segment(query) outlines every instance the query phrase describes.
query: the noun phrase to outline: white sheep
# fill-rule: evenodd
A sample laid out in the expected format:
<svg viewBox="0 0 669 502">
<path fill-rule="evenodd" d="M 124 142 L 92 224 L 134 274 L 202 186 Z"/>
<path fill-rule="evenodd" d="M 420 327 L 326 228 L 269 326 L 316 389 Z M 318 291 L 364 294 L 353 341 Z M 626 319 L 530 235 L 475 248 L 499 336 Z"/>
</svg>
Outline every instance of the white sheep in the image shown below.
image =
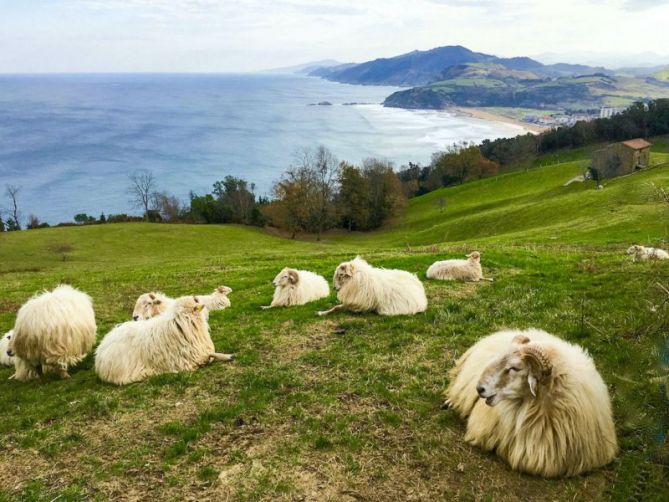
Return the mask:
<svg viewBox="0 0 669 502">
<path fill-rule="evenodd" d="M 329 296 L 330 292 L 328 283 L 323 277 L 310 271 L 298 270 L 286 267 L 279 272 L 272 282 L 275 287 L 272 303 L 268 306 L 262 306 L 261 308 L 266 309 L 277 307 L 285 307 L 305 304 Z"/>
<path fill-rule="evenodd" d="M 174 304 L 175 300 L 160 292 L 151 292 L 140 295 L 136 302 L 132 316 L 133 320 L 146 320 L 161 314 Z M 232 289 L 226 286 L 219 286 L 211 295 L 197 295 L 198 301 L 204 305 L 207 309 L 207 316 L 209 311 L 216 310 L 222 310 L 232 305 L 226 295 L 232 292 Z"/>
<path fill-rule="evenodd" d="M 484 278 L 480 261 L 480 254 L 477 250 L 467 255 L 467 260 L 461 259 L 454 259 L 439 261 L 432 264 L 428 269 L 426 273 L 427 278 L 432 279 L 445 280 L 482 281 L 494 281 L 490 278 Z"/>
<path fill-rule="evenodd" d="M 140 381 L 155 375 L 193 370 L 215 359 L 225 361 L 232 361 L 232 355 L 217 353 L 209 333 L 209 328 L 204 305 L 191 295 L 174 300 L 168 310 L 162 314 L 147 320 L 129 321 L 117 326 L 105 336 L 96 350 L 95 371 L 101 380 L 119 385 Z"/>
<path fill-rule="evenodd" d="M 669 259 L 669 253 L 663 249 L 648 247 L 637 245 L 631 245 L 627 250 L 627 254 L 632 256 L 634 261 L 665 260 Z"/>
<path fill-rule="evenodd" d="M 7 354 L 10 339 L 13 335 L 13 330 L 9 330 L 0 340 L 0 366 L 14 366 L 14 357 Z"/>
<path fill-rule="evenodd" d="M 454 408 L 463 418 L 468 417 L 465 441 L 489 451 L 493 450 L 515 470 L 546 477 L 572 476 L 606 465 L 615 458 L 618 448 L 608 391 L 591 358 L 581 347 L 564 341 L 541 330 L 530 329 L 525 331 L 500 331 L 484 338 L 471 347 L 458 361 L 450 373 L 450 381 L 445 406 Z"/>
<path fill-rule="evenodd" d="M 423 285 L 415 275 L 406 271 L 373 267 L 360 257 L 356 257 L 354 260 L 340 264 L 335 271 L 333 280 L 338 299 L 341 303 L 326 311 L 317 312 L 322 316 L 341 309 L 357 312 L 376 312 L 381 315 L 409 315 L 425 311 L 427 307 L 427 300 Z"/>
<path fill-rule="evenodd" d="M 12 337 L 9 341 L 7 354 L 14 357 L 15 373 L 11 378 L 26 380 L 38 378 L 40 373 L 55 372 L 62 378 L 69 378 L 68 368 L 80 362 L 94 345 L 96 338 L 96 323 L 91 298 L 86 294 L 67 285 L 60 285 L 51 292 L 47 291 L 33 297 L 18 310 Z"/>
</svg>

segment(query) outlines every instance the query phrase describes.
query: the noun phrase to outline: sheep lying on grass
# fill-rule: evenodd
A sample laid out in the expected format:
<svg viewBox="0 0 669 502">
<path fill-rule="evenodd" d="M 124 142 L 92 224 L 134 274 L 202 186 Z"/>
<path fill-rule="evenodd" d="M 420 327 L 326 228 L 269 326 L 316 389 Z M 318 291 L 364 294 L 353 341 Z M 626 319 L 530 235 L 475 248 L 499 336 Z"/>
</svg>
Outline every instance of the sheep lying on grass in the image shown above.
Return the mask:
<svg viewBox="0 0 669 502">
<path fill-rule="evenodd" d="M 627 250 L 627 254 L 632 256 L 634 261 L 665 260 L 669 259 L 669 253 L 666 251 L 658 248 L 646 247 L 638 245 L 631 245 Z"/>
<path fill-rule="evenodd" d="M 205 307 L 196 297 L 186 296 L 174 300 L 167 311 L 151 319 L 126 322 L 117 326 L 104 337 L 97 349 L 95 360 L 95 370 L 101 380 L 119 385 L 140 381 L 155 375 L 193 370 L 213 360 L 231 361 L 234 356 L 216 352 L 209 333 L 209 327 L 206 316 L 203 311 Z"/>
<path fill-rule="evenodd" d="M 302 305 L 329 296 L 330 292 L 328 283 L 323 277 L 312 272 L 288 268 L 284 268 L 277 275 L 272 282 L 275 287 L 272 303 L 268 306 L 262 306 L 263 309 L 268 309 L 274 307 Z"/>
<path fill-rule="evenodd" d="M 167 296 L 160 292 L 151 292 L 143 294 L 137 299 L 132 316 L 133 320 L 146 320 L 161 314 L 167 310 L 173 305 L 175 300 Z M 196 296 L 199 302 L 205 306 L 207 311 L 216 310 L 222 310 L 232 305 L 226 295 L 232 292 L 232 289 L 226 286 L 220 286 L 210 295 L 200 295 Z"/>
<path fill-rule="evenodd" d="M 9 330 L 0 340 L 0 366 L 14 366 L 14 357 L 7 354 L 10 339 L 13 335 L 13 330 Z"/>
<path fill-rule="evenodd" d="M 427 307 L 427 300 L 422 283 L 415 275 L 405 271 L 399 270 L 376 268 L 357 256 L 354 260 L 340 264 L 335 271 L 334 278 L 334 287 L 337 292 L 337 297 L 341 303 L 326 311 L 317 312 L 322 316 L 341 309 L 357 312 L 376 312 L 381 315 L 408 315 L 425 311 Z"/>
<path fill-rule="evenodd" d="M 481 281 L 493 281 L 493 279 L 483 277 L 482 268 L 480 262 L 480 254 L 477 250 L 467 255 L 467 260 L 461 259 L 453 259 L 434 262 L 428 269 L 426 274 L 427 278 L 442 280 L 457 280 L 472 281 L 476 282 Z"/>
<path fill-rule="evenodd" d="M 69 378 L 68 368 L 82 360 L 94 345 L 96 338 L 96 327 L 94 311 L 90 297 L 68 285 L 60 285 L 52 291 L 36 295 L 23 305 L 18 312 L 12 336 L 8 343 L 7 354 L 14 357 L 15 373 L 12 378 L 20 380 L 28 380 L 36 378 L 42 373 L 55 372 L 62 378 Z"/>
<path fill-rule="evenodd" d="M 504 331 L 493 334 L 479 341 L 462 356 L 451 371 L 446 407 L 451 407 L 468 420 L 465 440 L 486 450 L 494 450 L 516 470 L 546 477 L 573 476 L 607 464 L 613 460 L 618 450 L 608 391 L 591 358 L 581 347 L 566 342 L 541 330 L 530 329 L 525 331 Z"/>
</svg>

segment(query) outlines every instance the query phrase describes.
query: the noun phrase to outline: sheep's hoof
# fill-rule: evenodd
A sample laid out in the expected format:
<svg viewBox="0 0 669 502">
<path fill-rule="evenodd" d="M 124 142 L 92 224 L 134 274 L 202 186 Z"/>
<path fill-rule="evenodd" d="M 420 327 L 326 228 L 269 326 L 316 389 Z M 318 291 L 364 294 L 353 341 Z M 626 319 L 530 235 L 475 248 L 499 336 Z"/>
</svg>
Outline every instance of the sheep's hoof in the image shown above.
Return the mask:
<svg viewBox="0 0 669 502">
<path fill-rule="evenodd" d="M 328 314 L 328 312 L 326 311 L 320 311 L 316 312 L 316 315 L 319 316 L 324 316 Z"/>
<path fill-rule="evenodd" d="M 445 410 L 451 409 L 452 403 L 450 399 L 445 400 L 440 407 L 440 409 Z"/>
<path fill-rule="evenodd" d="M 210 356 L 211 361 L 212 360 L 217 360 L 226 362 L 231 361 L 234 359 L 234 355 L 230 354 L 219 353 L 215 353 Z"/>
<path fill-rule="evenodd" d="M 72 377 L 66 372 L 68 371 L 61 371 L 63 372 L 59 372 L 58 374 L 61 379 L 68 379 Z"/>
</svg>

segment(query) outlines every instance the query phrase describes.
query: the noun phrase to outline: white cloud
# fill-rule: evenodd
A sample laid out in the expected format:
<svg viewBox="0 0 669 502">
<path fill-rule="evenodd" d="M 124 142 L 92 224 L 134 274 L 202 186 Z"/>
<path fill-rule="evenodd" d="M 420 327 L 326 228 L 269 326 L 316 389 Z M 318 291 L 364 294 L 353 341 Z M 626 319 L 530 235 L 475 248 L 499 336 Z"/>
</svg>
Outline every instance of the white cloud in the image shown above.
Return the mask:
<svg viewBox="0 0 669 502">
<path fill-rule="evenodd" d="M 3 9 L 0 21 L 0 71 L 245 71 L 327 58 L 349 61 L 358 61 L 444 45 L 459 44 L 478 51 L 508 56 L 535 54 L 545 52 L 572 53 L 577 51 L 664 52 L 669 45 L 669 32 L 659 20 L 669 18 L 669 1 L 633 0 L 563 0 L 559 3 L 552 0 L 412 0 L 274 0 L 150 0 L 23 0 Z"/>
</svg>

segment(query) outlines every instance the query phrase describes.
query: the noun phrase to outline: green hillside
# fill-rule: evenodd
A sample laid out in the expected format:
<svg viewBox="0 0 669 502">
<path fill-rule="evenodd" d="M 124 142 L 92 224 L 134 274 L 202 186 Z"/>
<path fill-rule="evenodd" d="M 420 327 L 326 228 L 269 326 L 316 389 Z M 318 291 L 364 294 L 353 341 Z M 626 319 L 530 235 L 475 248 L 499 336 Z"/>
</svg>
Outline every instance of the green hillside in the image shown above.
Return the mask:
<svg viewBox="0 0 669 502">
<path fill-rule="evenodd" d="M 248 227 L 130 224 L 59 228 L 0 234 L 0 330 L 10 330 L 18 307 L 36 291 L 66 281 L 88 292 L 94 298 L 100 338 L 116 324 L 129 319 L 136 296 L 152 289 L 175 295 L 208 292 L 221 283 L 232 287 L 232 308 L 211 314 L 212 337 L 218 350 L 237 354 L 233 364 L 214 363 L 195 372 L 163 376 L 122 388 L 99 383 L 92 369 L 92 356 L 75 369 L 70 380 L 23 383 L 7 380 L 13 370 L 0 368 L 0 480 L 0 500 L 196 499 L 219 500 L 661 500 L 667 488 L 669 414 L 666 387 L 650 379 L 668 374 L 661 365 L 662 341 L 669 330 L 669 300 L 658 284 L 669 285 L 669 263 L 633 264 L 623 252 L 631 242 L 667 246 L 669 211 L 653 198 L 653 185 L 669 187 L 669 165 L 608 182 L 601 191 L 582 183 L 562 186 L 582 171 L 587 160 L 576 160 L 447 188 L 412 200 L 407 214 L 385 230 L 369 234 L 332 233 L 323 242 L 285 240 Z M 621 453 L 613 465 L 576 479 L 546 480 L 511 472 L 502 461 L 463 442 L 464 424 L 453 413 L 439 410 L 452 362 L 478 338 L 497 329 L 540 327 L 585 346 L 593 356 L 611 392 Z M 330 276 L 338 263 L 359 253 L 376 265 L 407 269 L 421 276 L 434 260 L 458 256 L 476 247 L 482 252 L 484 271 L 496 282 L 481 284 L 424 281 L 430 305 L 425 315 L 392 318 L 342 313 L 319 319 L 313 313 L 336 302 L 334 297 L 301 307 L 262 311 L 273 295 L 270 280 L 286 264 Z M 669 153 L 654 152 L 653 163 L 669 162 Z"/>
</svg>

